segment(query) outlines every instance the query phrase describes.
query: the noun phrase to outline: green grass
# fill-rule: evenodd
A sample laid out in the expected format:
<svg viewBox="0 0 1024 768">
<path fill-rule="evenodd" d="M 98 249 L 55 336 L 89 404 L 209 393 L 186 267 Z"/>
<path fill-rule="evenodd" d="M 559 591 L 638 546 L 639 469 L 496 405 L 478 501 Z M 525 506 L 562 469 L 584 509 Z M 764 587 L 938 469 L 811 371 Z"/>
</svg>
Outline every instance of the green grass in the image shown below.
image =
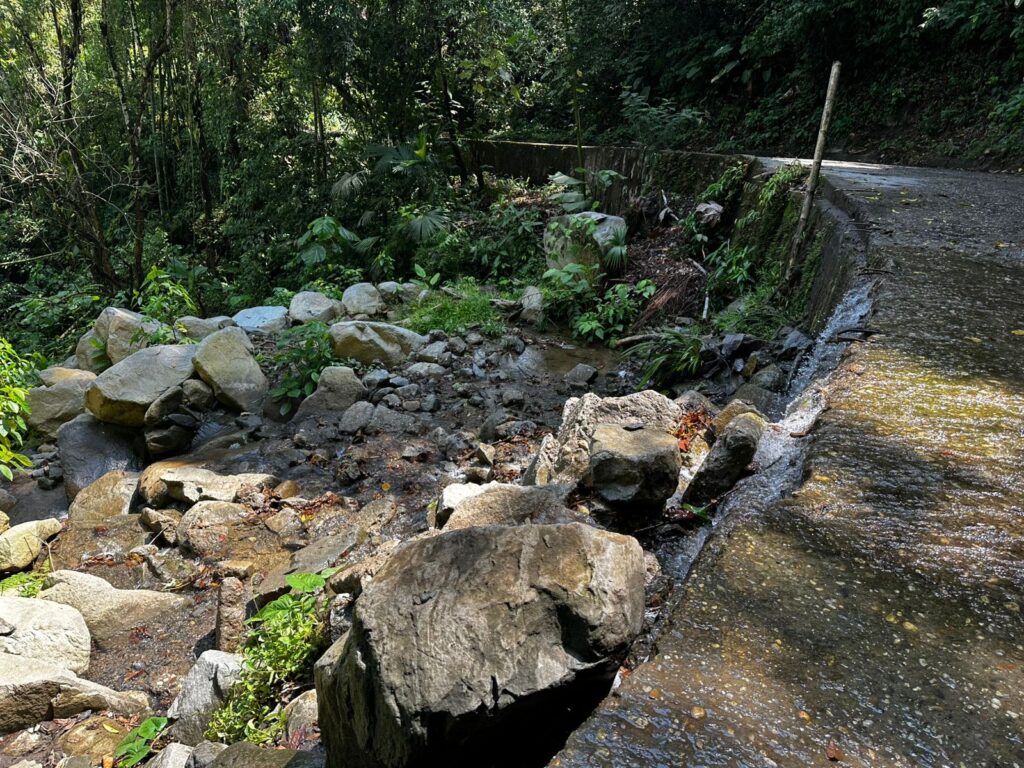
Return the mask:
<svg viewBox="0 0 1024 768">
<path fill-rule="evenodd" d="M 405 319 L 403 325 L 418 333 L 427 333 L 432 330 L 439 329 L 451 335 L 463 334 L 470 330 L 476 330 L 485 335 L 493 337 L 500 336 L 505 330 L 505 322 L 501 313 L 492 304 L 488 295 L 483 293 L 474 282 L 466 280 L 458 283 L 451 288 L 463 297 L 457 298 L 441 291 L 435 291 L 416 305 Z"/>
</svg>

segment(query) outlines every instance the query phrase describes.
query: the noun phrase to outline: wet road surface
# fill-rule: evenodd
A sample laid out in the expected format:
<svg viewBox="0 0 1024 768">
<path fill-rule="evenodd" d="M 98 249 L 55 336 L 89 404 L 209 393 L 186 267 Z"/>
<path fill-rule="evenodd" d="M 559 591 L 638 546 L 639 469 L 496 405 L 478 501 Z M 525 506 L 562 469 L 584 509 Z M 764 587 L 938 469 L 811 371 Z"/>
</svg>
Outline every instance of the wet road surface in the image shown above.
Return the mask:
<svg viewBox="0 0 1024 768">
<path fill-rule="evenodd" d="M 870 312 L 856 324 L 874 332 L 866 342 L 852 345 L 835 373 L 793 404 L 789 421 L 775 427 L 758 459 L 778 465 L 738 493 L 677 599 L 657 641 L 657 655 L 632 673 L 551 762 L 557 766 L 872 766 L 1024 767 L 1024 358 L 1024 177 L 829 163 L 826 177 L 856 211 L 869 241 Z M 820 416 L 806 438 L 799 424 L 809 410 Z"/>
</svg>

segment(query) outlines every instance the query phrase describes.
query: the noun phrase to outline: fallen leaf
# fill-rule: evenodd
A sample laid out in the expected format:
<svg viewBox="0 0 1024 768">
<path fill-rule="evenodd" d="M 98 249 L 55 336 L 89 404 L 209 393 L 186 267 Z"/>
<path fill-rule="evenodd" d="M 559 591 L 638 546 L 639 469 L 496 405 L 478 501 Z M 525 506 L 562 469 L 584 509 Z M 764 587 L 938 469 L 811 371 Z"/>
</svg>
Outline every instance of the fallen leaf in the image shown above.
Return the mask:
<svg viewBox="0 0 1024 768">
<path fill-rule="evenodd" d="M 1018 329 L 1012 331 L 1012 334 L 1016 336 L 1024 336 L 1024 330 Z"/>
</svg>

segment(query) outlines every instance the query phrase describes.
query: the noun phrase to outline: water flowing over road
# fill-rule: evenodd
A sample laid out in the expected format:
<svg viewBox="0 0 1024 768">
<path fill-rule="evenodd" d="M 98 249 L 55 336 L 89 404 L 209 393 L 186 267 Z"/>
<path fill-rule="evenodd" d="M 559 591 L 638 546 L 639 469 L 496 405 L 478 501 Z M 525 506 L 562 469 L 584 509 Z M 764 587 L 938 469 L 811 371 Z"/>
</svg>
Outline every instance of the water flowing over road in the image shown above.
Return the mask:
<svg viewBox="0 0 1024 768">
<path fill-rule="evenodd" d="M 830 378 L 813 382 L 758 454 L 767 471 L 737 493 L 671 609 L 657 640 L 657 653 L 628 677 L 551 763 L 556 766 L 864 766 L 1007 767 L 1024 765 L 1024 336 L 1024 177 L 830 163 L 824 172 L 867 236 L 869 259 L 861 277 L 871 289 L 855 334 L 832 324 L 821 341 L 856 338 Z M 808 413 L 819 417 L 807 434 Z"/>
</svg>

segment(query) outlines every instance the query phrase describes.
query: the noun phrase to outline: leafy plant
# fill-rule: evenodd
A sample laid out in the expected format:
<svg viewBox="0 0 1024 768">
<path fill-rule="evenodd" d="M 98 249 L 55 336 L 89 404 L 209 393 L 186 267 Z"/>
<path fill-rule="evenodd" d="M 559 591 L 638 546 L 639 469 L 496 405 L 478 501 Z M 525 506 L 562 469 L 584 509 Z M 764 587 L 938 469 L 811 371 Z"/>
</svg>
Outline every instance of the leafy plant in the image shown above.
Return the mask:
<svg viewBox="0 0 1024 768">
<path fill-rule="evenodd" d="M 296 408 L 299 403 L 315 391 L 322 371 L 336 361 L 330 339 L 329 329 L 323 322 L 311 322 L 291 328 L 280 333 L 271 363 L 273 370 L 280 382 L 270 393 L 274 400 L 281 403 L 280 410 L 281 415 L 286 415 Z"/>
<path fill-rule="evenodd" d="M 285 578 L 292 591 L 269 603 L 247 622 L 251 627 L 244 644 L 242 668 L 225 705 L 213 714 L 206 736 L 212 740 L 231 743 L 244 740 L 261 745 L 273 741 L 283 728 L 283 713 L 280 709 L 282 693 L 287 686 L 307 679 L 326 642 L 325 620 L 317 598 L 333 571 L 329 570 L 316 574 L 304 573 L 290 574 Z"/>
<path fill-rule="evenodd" d="M 587 210 L 597 210 L 601 204 L 590 196 L 590 191 L 604 192 L 616 182 L 625 179 L 620 173 L 608 169 L 595 171 L 576 169 L 582 175 L 582 179 L 559 172 L 549 175 L 549 182 L 557 189 L 548 195 L 548 200 L 558 205 L 567 213 L 577 213 Z"/>
<path fill-rule="evenodd" d="M 29 412 L 27 400 L 28 390 L 27 379 L 33 368 L 32 363 L 18 354 L 4 337 L 0 337 L 0 476 L 13 481 L 13 469 L 31 467 L 31 461 L 16 450 L 22 446 L 28 430 L 25 417 Z"/>
<path fill-rule="evenodd" d="M 594 309 L 583 312 L 573 322 L 574 334 L 590 340 L 609 342 L 617 338 L 628 329 L 639 313 L 643 302 L 652 297 L 656 291 L 656 285 L 650 280 L 643 280 L 635 285 L 617 284 L 608 289 L 601 300 Z"/>
<path fill-rule="evenodd" d="M 43 587 L 46 574 L 45 570 L 36 570 L 13 574 L 0 581 L 0 597 L 6 593 L 13 593 L 17 596 L 29 598 L 37 596 Z"/>
<path fill-rule="evenodd" d="M 710 269 L 708 287 L 709 292 L 718 303 L 722 303 L 731 298 L 741 295 L 752 287 L 754 279 L 754 252 L 751 246 L 734 247 L 727 241 L 706 257 L 706 261 Z"/>
<path fill-rule="evenodd" d="M 556 319 L 563 319 L 573 321 L 597 302 L 598 296 L 595 286 L 601 276 L 594 267 L 576 262 L 570 262 L 563 267 L 548 269 L 543 276 L 547 296 L 545 302 L 549 315 Z"/>
<path fill-rule="evenodd" d="M 678 381 L 694 375 L 700 369 L 702 344 L 700 337 L 691 329 L 665 328 L 656 332 L 655 337 L 634 346 L 628 350 L 627 355 L 642 362 L 644 366 L 641 386 L 653 385 L 660 388 L 665 388 Z"/>
<path fill-rule="evenodd" d="M 119 768 L 131 768 L 145 760 L 152 751 L 152 745 L 163 733 L 169 722 L 166 717 L 149 717 L 132 730 L 128 732 L 116 748 L 113 754 Z"/>
<path fill-rule="evenodd" d="M 432 275 L 428 275 L 427 271 L 420 264 L 414 264 L 414 271 L 417 278 L 414 282 L 423 289 L 433 289 L 437 287 L 440 281 L 441 276 L 438 271 Z"/>
<path fill-rule="evenodd" d="M 649 86 L 636 91 L 628 86 L 623 88 L 619 98 L 623 117 L 627 124 L 634 140 L 643 147 L 654 149 L 670 148 L 678 144 L 686 131 L 700 121 L 702 113 L 693 109 L 680 108 L 670 99 L 664 99 L 656 106 L 649 104 L 650 90 Z"/>
</svg>

